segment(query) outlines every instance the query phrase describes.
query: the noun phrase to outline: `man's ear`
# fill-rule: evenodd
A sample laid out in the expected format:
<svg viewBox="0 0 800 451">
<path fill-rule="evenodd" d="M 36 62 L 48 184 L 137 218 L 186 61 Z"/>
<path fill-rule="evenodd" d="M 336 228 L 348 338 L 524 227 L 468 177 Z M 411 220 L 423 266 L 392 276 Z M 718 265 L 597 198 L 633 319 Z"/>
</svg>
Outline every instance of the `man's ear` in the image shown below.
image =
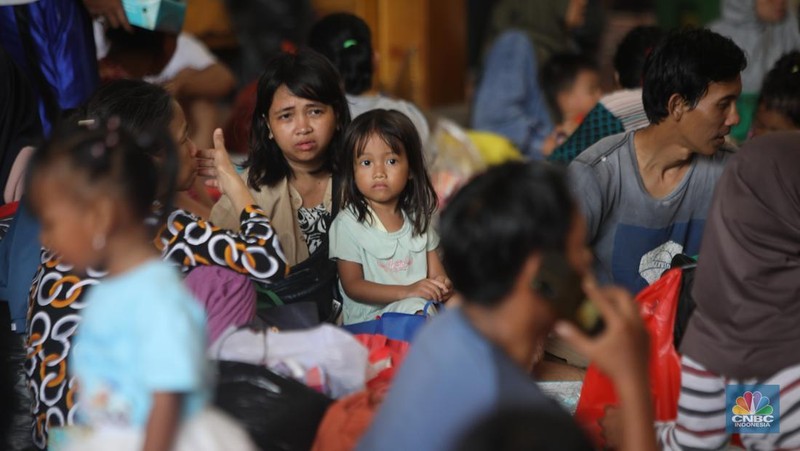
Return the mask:
<svg viewBox="0 0 800 451">
<path fill-rule="evenodd" d="M 680 121 L 682 117 L 689 109 L 688 103 L 681 95 L 676 93 L 671 95 L 668 101 L 667 107 L 669 115 L 676 121 Z"/>
<path fill-rule="evenodd" d="M 529 256 L 524 263 L 522 268 L 518 276 L 518 280 L 514 284 L 520 286 L 519 288 L 530 291 L 533 290 L 534 283 L 538 276 L 541 268 L 542 260 L 541 253 L 537 252 Z M 538 297 L 538 292 L 534 294 Z"/>
</svg>

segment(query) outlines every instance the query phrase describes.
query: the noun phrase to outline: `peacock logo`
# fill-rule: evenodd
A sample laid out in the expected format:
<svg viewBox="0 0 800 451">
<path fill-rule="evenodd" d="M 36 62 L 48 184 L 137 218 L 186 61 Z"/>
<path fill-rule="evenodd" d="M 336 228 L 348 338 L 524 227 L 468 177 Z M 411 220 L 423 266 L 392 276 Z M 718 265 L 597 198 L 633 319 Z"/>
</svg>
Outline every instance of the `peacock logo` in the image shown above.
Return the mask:
<svg viewBox="0 0 800 451">
<path fill-rule="evenodd" d="M 780 433 L 780 386 L 775 384 L 757 384 L 753 385 L 731 384 L 726 387 L 726 409 L 729 413 L 726 420 L 726 431 L 733 433 Z"/>
<path fill-rule="evenodd" d="M 752 391 L 747 391 L 736 399 L 736 404 L 732 409 L 732 413 L 735 415 L 762 415 L 760 416 L 772 415 L 773 411 L 773 408 L 770 404 L 770 400 L 767 396 L 763 396 L 760 391 L 750 392 Z"/>
<path fill-rule="evenodd" d="M 770 403 L 769 397 L 765 396 L 759 391 L 746 391 L 743 395 L 736 398 L 736 402 L 732 409 L 733 414 L 731 419 L 735 427 L 740 428 L 770 428 L 775 418 L 773 406 Z"/>
</svg>

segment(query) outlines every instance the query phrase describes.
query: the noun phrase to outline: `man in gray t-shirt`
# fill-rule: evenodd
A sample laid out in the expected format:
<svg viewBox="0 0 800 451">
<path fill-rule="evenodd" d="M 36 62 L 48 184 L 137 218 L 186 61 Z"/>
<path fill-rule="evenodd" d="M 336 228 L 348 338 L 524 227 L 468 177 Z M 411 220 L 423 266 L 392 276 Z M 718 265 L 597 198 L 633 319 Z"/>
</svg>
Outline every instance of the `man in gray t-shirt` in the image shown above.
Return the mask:
<svg viewBox="0 0 800 451">
<path fill-rule="evenodd" d="M 588 240 L 595 254 L 595 271 L 601 282 L 619 284 L 636 293 L 657 279 L 669 265 L 673 256 L 679 253 L 694 255 L 698 252 L 704 224 L 715 184 L 731 154 L 725 143 L 725 137 L 739 120 L 735 102 L 741 92 L 741 72 L 746 65 L 744 54 L 732 41 L 708 30 L 684 30 L 672 33 L 663 40 L 646 63 L 643 87 L 643 105 L 651 124 L 643 130 L 607 137 L 584 151 L 568 168 L 571 188 L 588 223 Z"/>
</svg>

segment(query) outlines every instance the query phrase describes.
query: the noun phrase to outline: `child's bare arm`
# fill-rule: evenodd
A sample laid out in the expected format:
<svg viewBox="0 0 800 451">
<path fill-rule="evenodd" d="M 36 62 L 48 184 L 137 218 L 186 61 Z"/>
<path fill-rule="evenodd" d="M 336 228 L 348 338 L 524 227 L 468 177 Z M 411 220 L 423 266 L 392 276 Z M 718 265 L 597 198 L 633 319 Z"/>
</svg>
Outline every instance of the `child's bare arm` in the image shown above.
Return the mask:
<svg viewBox="0 0 800 451">
<path fill-rule="evenodd" d="M 204 69 L 200 70 L 188 68 L 181 71 L 172 79 L 165 84 L 166 89 L 177 98 L 194 97 L 198 97 L 210 99 L 216 99 L 226 96 L 235 86 L 236 80 L 232 72 L 224 65 L 219 63 L 215 63 Z"/>
<path fill-rule="evenodd" d="M 147 422 L 145 440 L 143 451 L 168 451 L 172 449 L 175 441 L 180 423 L 181 407 L 182 394 L 171 392 L 156 392 L 153 396 L 153 406 Z"/>
<path fill-rule="evenodd" d="M 403 285 L 387 285 L 368 281 L 364 279 L 362 264 L 338 259 L 337 266 L 340 279 L 345 292 L 350 298 L 360 302 L 379 304 L 388 304 L 400 300 L 412 297 L 420 297 L 426 299 L 440 301 L 443 295 L 448 290 L 443 282 L 428 278 L 407 286 Z"/>
</svg>

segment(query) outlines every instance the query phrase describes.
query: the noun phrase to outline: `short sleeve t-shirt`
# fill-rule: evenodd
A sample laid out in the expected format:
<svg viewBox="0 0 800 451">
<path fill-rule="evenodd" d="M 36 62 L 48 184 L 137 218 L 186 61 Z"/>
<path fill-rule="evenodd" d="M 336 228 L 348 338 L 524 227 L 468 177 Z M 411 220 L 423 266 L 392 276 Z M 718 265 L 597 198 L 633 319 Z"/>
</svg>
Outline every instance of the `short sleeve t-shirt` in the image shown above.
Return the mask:
<svg viewBox="0 0 800 451">
<path fill-rule="evenodd" d="M 187 33 L 181 32 L 178 37 L 174 54 L 165 68 L 158 75 L 150 77 L 145 77 L 145 81 L 152 83 L 165 83 L 172 79 L 185 69 L 203 70 L 217 63 L 217 60 L 205 45 L 195 37 Z"/>
<path fill-rule="evenodd" d="M 425 234 L 414 236 L 411 222 L 406 216 L 400 230 L 388 233 L 374 214 L 372 220 L 369 215 L 363 223 L 358 222 L 356 213 L 350 208 L 341 211 L 334 220 L 329 231 L 329 254 L 331 259 L 351 261 L 362 265 L 365 280 L 376 283 L 388 285 L 409 285 L 427 277 L 427 252 L 437 249 L 439 242 L 438 236 L 431 227 Z M 343 318 L 345 325 L 371 320 L 380 314 L 387 306 L 383 304 L 369 304 L 356 301 L 347 296 L 340 282 L 344 303 Z"/>
<path fill-rule="evenodd" d="M 620 284 L 635 294 L 656 280 L 669 266 L 673 257 L 678 254 L 696 255 L 699 251 L 703 230 L 716 183 L 732 153 L 730 149 L 720 149 L 712 156 L 695 155 L 683 179 L 671 193 L 660 199 L 653 198 L 645 188 L 639 172 L 634 146 L 634 131 L 604 138 L 579 155 L 568 167 L 569 182 L 573 193 L 586 218 L 589 232 L 588 240 L 595 257 L 595 272 L 600 282 Z"/>
<path fill-rule="evenodd" d="M 503 351 L 480 335 L 459 308 L 449 309 L 426 324 L 416 338 L 371 426 L 358 445 L 358 450 L 406 451 L 449 450 L 477 421 L 499 410 L 510 408 L 540 409 L 552 415 L 562 415 L 569 421 L 568 414 L 554 401 L 545 396 L 532 378 Z"/>
<path fill-rule="evenodd" d="M 176 269 L 167 262 L 152 260 L 124 274 L 102 280 L 87 296 L 83 319 L 77 332 L 71 357 L 71 367 L 75 373 L 81 389 L 78 401 L 79 422 L 90 424 L 140 428 L 145 426 L 151 409 L 153 392 L 177 392 L 183 394 L 183 418 L 188 418 L 203 408 L 210 398 L 211 377 L 205 356 L 206 340 L 204 311 L 184 286 Z"/>
</svg>

